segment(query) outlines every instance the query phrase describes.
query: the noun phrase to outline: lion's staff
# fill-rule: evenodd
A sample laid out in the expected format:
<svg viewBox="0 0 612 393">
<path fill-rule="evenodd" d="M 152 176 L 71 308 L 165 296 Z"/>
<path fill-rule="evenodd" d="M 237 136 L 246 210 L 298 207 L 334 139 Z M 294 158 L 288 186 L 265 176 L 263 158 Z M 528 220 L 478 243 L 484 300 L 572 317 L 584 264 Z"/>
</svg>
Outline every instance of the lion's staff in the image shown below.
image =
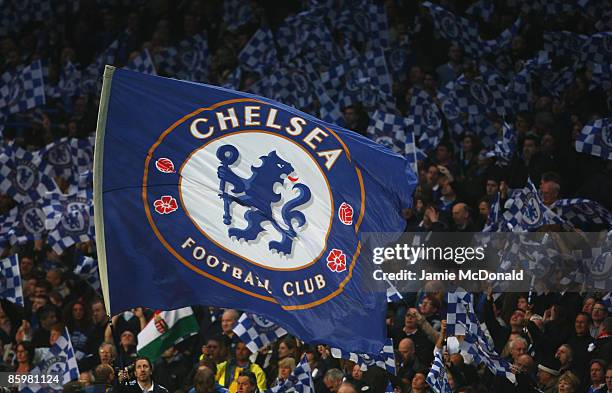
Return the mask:
<svg viewBox="0 0 612 393">
<path fill-rule="evenodd" d="M 231 145 L 224 145 L 218 149 L 216 155 L 220 162 L 222 167 L 229 169 L 229 165 L 231 165 L 238 159 L 239 155 L 237 148 Z M 219 195 L 224 201 L 224 212 L 223 221 L 225 225 L 231 225 L 231 216 L 229 211 L 230 205 L 230 195 L 226 192 L 225 188 L 226 184 L 226 180 L 220 177 Z"/>
</svg>

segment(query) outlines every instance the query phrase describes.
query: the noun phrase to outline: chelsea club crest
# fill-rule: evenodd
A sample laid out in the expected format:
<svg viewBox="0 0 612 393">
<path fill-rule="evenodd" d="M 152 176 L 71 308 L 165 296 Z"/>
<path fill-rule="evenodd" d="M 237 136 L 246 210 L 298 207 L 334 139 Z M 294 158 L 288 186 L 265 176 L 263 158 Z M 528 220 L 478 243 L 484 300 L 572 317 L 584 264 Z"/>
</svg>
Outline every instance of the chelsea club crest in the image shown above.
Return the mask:
<svg viewBox="0 0 612 393">
<path fill-rule="evenodd" d="M 142 197 L 149 224 L 159 240 L 178 262 L 195 273 L 248 295 L 293 309 L 314 307 L 337 296 L 351 278 L 353 268 L 360 254 L 359 227 L 364 213 L 365 189 L 358 166 L 351 160 L 350 153 L 339 136 L 313 119 L 286 109 L 252 99 L 238 99 L 219 103 L 209 108 L 202 108 L 185 115 L 166 130 L 160 130 L 160 137 L 149 150 L 143 178 Z"/>
</svg>

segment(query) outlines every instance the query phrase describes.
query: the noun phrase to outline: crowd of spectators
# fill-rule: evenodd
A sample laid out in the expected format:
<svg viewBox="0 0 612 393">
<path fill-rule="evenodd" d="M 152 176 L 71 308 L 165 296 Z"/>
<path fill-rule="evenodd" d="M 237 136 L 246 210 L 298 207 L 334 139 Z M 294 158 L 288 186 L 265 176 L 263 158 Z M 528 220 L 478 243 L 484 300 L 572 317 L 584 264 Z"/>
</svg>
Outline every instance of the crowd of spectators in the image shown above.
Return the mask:
<svg viewBox="0 0 612 393">
<path fill-rule="evenodd" d="M 561 198 L 586 197 L 612 210 L 612 162 L 575 152 L 574 141 L 586 123 L 609 115 L 612 90 L 590 89 L 590 69 L 578 69 L 571 85 L 560 95 L 554 96 L 534 91 L 533 112 L 519 112 L 512 121 L 517 133 L 518 144 L 507 166 L 498 166 L 474 131 L 455 136 L 445 129 L 445 137 L 420 165 L 413 209 L 404 210 L 408 231 L 482 231 L 497 193 L 506 200 L 509 190 L 525 187 L 528 177 L 538 186 L 546 206 Z M 432 283 L 419 294 L 405 294 L 403 302 L 389 305 L 387 327 L 396 349 L 397 377 L 373 366 L 365 372 L 352 362 L 333 358 L 326 346 L 306 345 L 290 335 L 253 355 L 232 331 L 240 313 L 199 305 L 193 307 L 201 328 L 199 334 L 167 349 L 153 364 L 153 381 L 171 391 L 250 393 L 255 389 L 262 391 L 286 379 L 305 353 L 311 366 L 316 393 L 384 392 L 389 380 L 397 393 L 430 392 L 425 381 L 438 340 L 444 336 L 445 294 Z M 305 5 L 297 1 L 250 1 L 251 21 L 231 30 L 224 21 L 224 2 L 199 0 L 111 1 L 80 0 L 76 8 L 46 20 L 30 22 L 0 38 L 0 73 L 12 72 L 36 60 L 45 61 L 47 84 L 56 84 L 62 69 L 69 61 L 84 69 L 122 33 L 114 64 L 121 67 L 146 47 L 153 58 L 165 48 L 205 30 L 210 54 L 208 80 L 199 81 L 220 86 L 239 63 L 237 55 L 260 25 L 277 28 L 287 16 L 300 11 Z M 471 362 L 463 353 L 444 353 L 452 392 L 567 392 L 612 392 L 612 320 L 609 302 L 602 301 L 605 293 L 545 293 L 528 300 L 527 294 L 504 294 L 495 300 L 490 294 L 476 294 L 480 318 L 486 325 L 497 352 L 510 362 L 519 382 L 518 387 Z M 66 326 L 79 361 L 80 379 L 64 389 L 87 390 L 93 383 L 117 387 L 117 372 L 135 362 L 137 337 L 154 312 L 138 308 L 113 317 L 111 331 L 101 298 L 88 284 L 72 272 L 79 255 L 96 255 L 93 242 L 79 244 L 59 255 L 40 239 L 6 248 L 2 256 L 18 253 L 26 308 L 0 300 L 0 371 L 29 372 L 35 365 L 41 348 L 51 347 Z M 460 47 L 441 39 L 420 1 L 384 1 L 392 40 L 398 41 L 409 33 L 408 65 L 403 79 L 394 80 L 393 91 L 397 106 L 405 116 L 415 86 L 432 92 L 473 68 Z M 45 106 L 4 118 L 3 140 L 33 151 L 63 137 L 86 138 L 94 135 L 99 97 L 96 93 L 59 98 L 48 97 Z M 507 70 L 517 70 L 542 47 L 542 32 L 564 29 L 587 35 L 596 32 L 593 20 L 578 12 L 550 18 L 524 14 L 526 21 L 505 55 Z M 479 20 L 482 35 L 495 36 L 521 13 L 518 6 L 495 0 L 497 7 L 489 24 Z M 366 136 L 369 114 L 359 105 L 342 108 L 346 127 Z M 462 15 L 471 2 L 467 1 L 441 1 L 444 6 Z M 17 203 L 5 194 L 0 196 L 0 215 L 7 213 Z M 239 86 L 245 89 L 257 79 L 246 71 Z M 337 7 L 361 7 L 357 2 L 331 2 Z M 491 118 L 500 133 L 503 119 Z M 341 46 L 342 31 L 331 31 Z"/>
</svg>

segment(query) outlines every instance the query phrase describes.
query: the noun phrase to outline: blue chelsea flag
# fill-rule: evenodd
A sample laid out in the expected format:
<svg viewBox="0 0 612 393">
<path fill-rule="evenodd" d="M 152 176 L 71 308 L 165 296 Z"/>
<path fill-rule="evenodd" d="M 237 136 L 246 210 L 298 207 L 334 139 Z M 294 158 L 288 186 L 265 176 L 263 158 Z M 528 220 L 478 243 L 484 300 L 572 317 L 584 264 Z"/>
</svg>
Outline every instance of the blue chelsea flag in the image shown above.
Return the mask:
<svg viewBox="0 0 612 393">
<path fill-rule="evenodd" d="M 366 289 L 368 265 L 371 261 L 361 257 L 363 232 L 403 232 L 405 224 L 400 209 L 409 207 L 416 180 L 406 159 L 359 135 L 270 100 L 217 87 L 142 74 L 106 66 L 96 138 L 94 188 L 96 236 L 102 286 L 109 311 L 114 314 L 138 305 L 165 310 L 198 304 L 237 308 L 264 316 L 305 341 L 322 343 L 362 353 L 378 353 L 384 344 L 385 293 Z"/>
</svg>

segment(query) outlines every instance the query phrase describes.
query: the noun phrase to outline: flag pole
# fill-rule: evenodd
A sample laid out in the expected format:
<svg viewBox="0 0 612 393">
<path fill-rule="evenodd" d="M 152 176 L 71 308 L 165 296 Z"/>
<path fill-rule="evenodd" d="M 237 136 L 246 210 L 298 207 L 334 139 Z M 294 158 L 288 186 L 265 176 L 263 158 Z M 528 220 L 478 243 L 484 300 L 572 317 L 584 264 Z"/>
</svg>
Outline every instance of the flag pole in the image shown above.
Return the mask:
<svg viewBox="0 0 612 393">
<path fill-rule="evenodd" d="M 108 274 L 104 231 L 102 187 L 103 169 L 104 137 L 105 133 L 112 79 L 115 70 L 114 66 L 106 65 L 104 70 L 102 90 L 100 100 L 97 124 L 94 154 L 93 177 L 94 220 L 97 257 L 101 287 L 106 312 L 110 321 L 111 313 L 108 279 Z"/>
</svg>

